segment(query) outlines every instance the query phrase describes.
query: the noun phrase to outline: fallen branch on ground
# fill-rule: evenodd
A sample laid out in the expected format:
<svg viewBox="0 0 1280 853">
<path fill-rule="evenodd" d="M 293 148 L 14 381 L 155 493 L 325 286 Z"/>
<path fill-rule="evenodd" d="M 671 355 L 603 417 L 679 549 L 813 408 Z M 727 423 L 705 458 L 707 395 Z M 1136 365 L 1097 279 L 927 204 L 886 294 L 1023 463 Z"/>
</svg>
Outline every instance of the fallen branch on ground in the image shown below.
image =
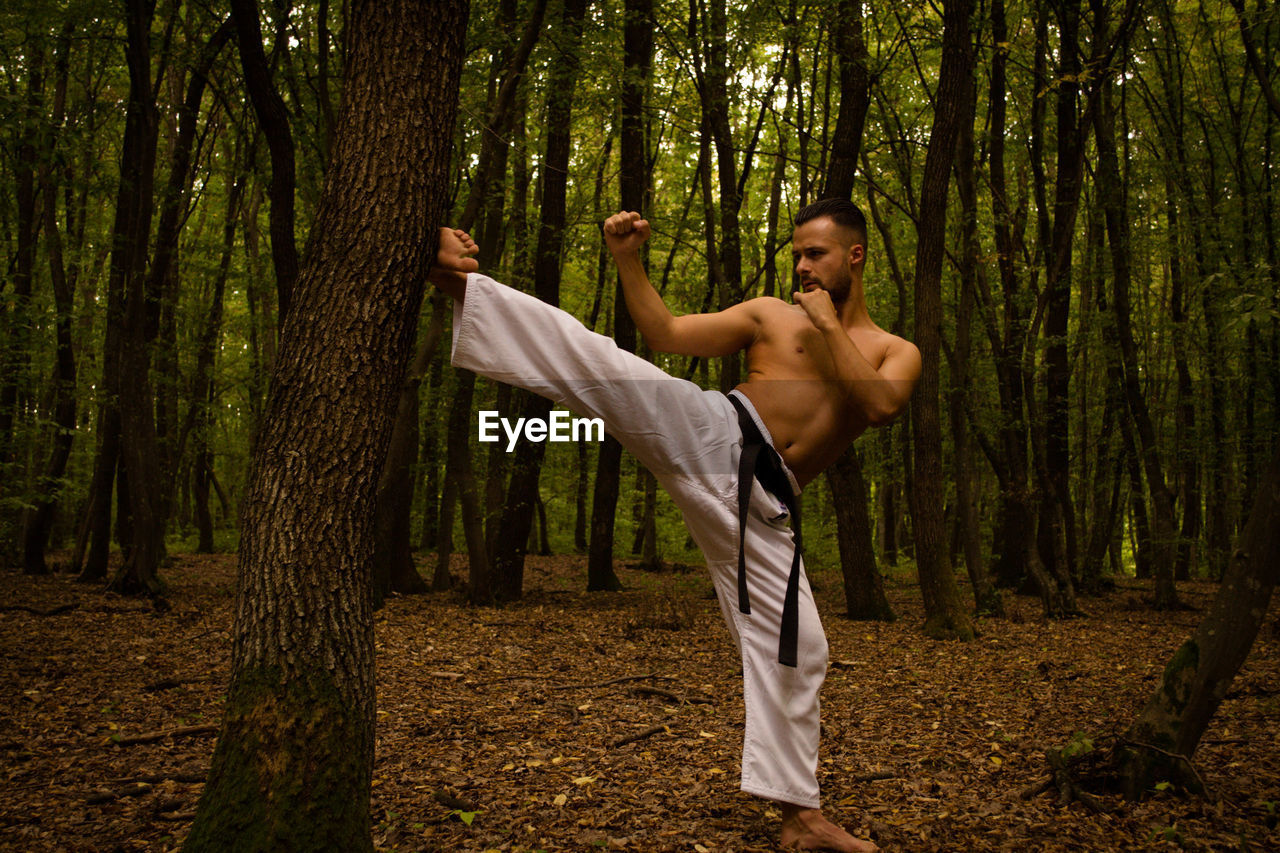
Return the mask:
<svg viewBox="0 0 1280 853">
<path fill-rule="evenodd" d="M 695 694 L 691 696 L 680 696 L 670 691 L 648 685 L 638 685 L 628 688 L 637 693 L 649 695 L 655 695 L 667 698 L 678 704 L 714 704 L 714 700 L 701 694 Z"/>
<path fill-rule="evenodd" d="M 618 748 L 647 738 L 665 731 L 669 732 L 668 726 L 662 725 L 657 725 L 637 733 L 629 735 L 615 741 L 611 746 L 613 748 Z"/>
<path fill-rule="evenodd" d="M 92 805 L 104 804 L 119 799 L 138 796 L 154 791 L 154 786 L 144 782 L 113 790 L 107 789 L 100 789 L 86 800 L 87 804 Z"/>
<path fill-rule="evenodd" d="M 599 688 L 634 681 L 654 679 L 675 680 L 672 676 L 657 676 L 651 673 L 647 674 L 624 676 L 596 683 L 585 683 L 564 685 L 560 685 L 550 688 L 559 690 L 565 689 Z"/>
<path fill-rule="evenodd" d="M 169 772 L 142 774 L 131 777 L 122 778 L 115 780 L 115 784 L 123 785 L 144 783 L 151 784 L 157 784 L 166 781 L 172 781 L 182 783 L 204 783 L 207 778 L 207 770 L 180 770 Z"/>
<path fill-rule="evenodd" d="M 155 742 L 174 737 L 196 736 L 216 733 L 220 728 L 219 724 L 202 724 L 204 725 L 187 726 L 165 731 L 159 731 L 129 736 L 113 736 L 110 741 L 117 746 L 128 746 Z"/>
</svg>

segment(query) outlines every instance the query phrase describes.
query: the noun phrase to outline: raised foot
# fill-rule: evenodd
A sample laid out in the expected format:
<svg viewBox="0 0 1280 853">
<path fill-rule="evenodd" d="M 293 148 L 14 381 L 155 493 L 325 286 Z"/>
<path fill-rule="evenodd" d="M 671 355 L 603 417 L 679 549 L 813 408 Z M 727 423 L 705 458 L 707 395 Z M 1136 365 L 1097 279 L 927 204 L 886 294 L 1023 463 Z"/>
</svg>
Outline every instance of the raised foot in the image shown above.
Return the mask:
<svg viewBox="0 0 1280 853">
<path fill-rule="evenodd" d="M 789 849 L 835 851 L 839 853 L 873 853 L 881 849 L 873 843 L 853 836 L 841 827 L 826 819 L 818 809 L 784 809 L 781 837 L 782 847 Z"/>
<path fill-rule="evenodd" d="M 443 290 L 456 298 L 460 297 L 465 288 L 466 274 L 479 270 L 479 266 L 474 256 L 478 253 L 479 247 L 466 232 L 459 229 L 441 228 L 439 233 L 438 248 L 435 260 L 430 269 L 428 279 Z"/>
</svg>

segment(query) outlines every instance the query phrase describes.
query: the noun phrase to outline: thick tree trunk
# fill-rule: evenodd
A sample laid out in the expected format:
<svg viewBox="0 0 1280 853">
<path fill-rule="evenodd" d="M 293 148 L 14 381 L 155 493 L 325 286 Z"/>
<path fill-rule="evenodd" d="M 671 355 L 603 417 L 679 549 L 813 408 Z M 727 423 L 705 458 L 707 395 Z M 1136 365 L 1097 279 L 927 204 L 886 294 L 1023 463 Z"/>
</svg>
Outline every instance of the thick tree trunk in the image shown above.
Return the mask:
<svg viewBox="0 0 1280 853">
<path fill-rule="evenodd" d="M 1056 14 L 1058 40 L 1056 90 L 1056 130 L 1057 144 L 1052 223 L 1049 227 L 1043 167 L 1037 173 L 1039 202 L 1046 205 L 1040 211 L 1040 240 L 1045 265 L 1044 358 L 1044 416 L 1032 422 L 1037 428 L 1036 447 L 1043 447 L 1043 454 L 1035 469 L 1039 483 L 1041 507 L 1039 552 L 1042 563 L 1058 585 L 1069 610 L 1074 610 L 1072 578 L 1076 567 L 1076 543 L 1074 507 L 1070 491 L 1070 388 L 1071 368 L 1067 340 L 1071 306 L 1073 243 L 1082 180 L 1085 128 L 1078 111 L 1081 60 L 1078 46 L 1081 0 L 1068 0 L 1051 6 Z"/>
<path fill-rule="evenodd" d="M 445 205 L 449 158 L 468 4 L 407 0 L 378 3 L 356 1 L 351 11 L 351 61 L 333 156 L 317 212 L 312 250 L 282 336 L 267 409 L 254 455 L 241 538 L 232 673 L 223 725 L 186 851 L 372 850 L 370 812 L 375 717 L 373 632 L 369 588 L 374 503 L 413 325 Z"/>
<path fill-rule="evenodd" d="M 1265 616 L 1274 587 L 1280 579 L 1280 458 L 1277 454 L 1260 486 L 1245 530 L 1208 615 L 1169 660 L 1158 688 L 1127 733 L 1116 757 L 1124 794 L 1133 801 L 1139 798 L 1157 782 L 1168 779 L 1195 790 L 1202 789 L 1202 779 L 1193 771 L 1190 759 L 1253 644 Z"/>
<path fill-rule="evenodd" d="M 727 62 L 728 43 L 726 0 L 709 0 L 706 21 L 706 64 L 700 91 L 706 127 L 714 144 L 719 193 L 719 207 L 720 243 L 718 253 L 720 278 L 719 309 L 723 310 L 742 301 L 742 256 L 739 218 L 742 199 L 737 167 L 738 151 L 732 133 L 728 87 L 729 72 Z M 733 354 L 721 360 L 720 389 L 727 392 L 741 382 L 740 355 Z M 749 168 L 749 159 L 742 168 Z"/>
<path fill-rule="evenodd" d="M 912 499 L 917 565 L 926 615 L 925 632 L 932 637 L 974 638 L 973 625 L 961 602 L 958 587 L 946 557 L 946 542 L 942 515 L 943 491 L 939 402 L 940 384 L 941 278 L 946 223 L 945 214 L 951 165 L 961 122 L 972 121 L 972 113 L 964 112 L 966 79 L 972 72 L 969 18 L 972 7 L 971 0 L 949 0 L 944 4 L 942 57 L 934 118 L 922 181 L 915 275 L 915 342 L 922 356 L 922 372 L 912 405 L 912 423 L 915 446 L 915 468 Z"/>
<path fill-rule="evenodd" d="M 831 161 L 827 171 L 823 195 L 829 197 L 851 198 L 861 147 L 864 126 L 870 100 L 870 77 L 867 65 L 867 50 L 863 36 L 862 0 L 840 0 L 835 20 L 834 40 L 839 60 L 840 104 L 832 147 Z"/>
<path fill-rule="evenodd" d="M 827 472 L 827 479 L 835 504 L 837 531 L 849 618 L 891 621 L 895 616 L 887 601 L 871 544 L 871 527 L 868 509 L 869 498 L 859 455 L 850 447 Z M 869 102 L 869 79 L 866 63 L 866 50 L 862 35 L 862 10 L 860 0 L 842 0 L 835 36 L 840 63 L 840 104 L 832 159 L 823 184 L 822 197 L 852 199 L 863 130 Z"/>
</svg>

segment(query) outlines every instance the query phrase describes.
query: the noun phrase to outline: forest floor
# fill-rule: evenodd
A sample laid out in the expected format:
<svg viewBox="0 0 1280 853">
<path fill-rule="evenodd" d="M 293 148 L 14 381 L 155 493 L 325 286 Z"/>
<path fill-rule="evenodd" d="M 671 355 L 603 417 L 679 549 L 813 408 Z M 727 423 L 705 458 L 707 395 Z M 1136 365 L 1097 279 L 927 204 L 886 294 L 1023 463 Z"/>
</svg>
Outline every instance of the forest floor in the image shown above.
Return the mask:
<svg viewBox="0 0 1280 853">
<path fill-rule="evenodd" d="M 375 845 L 385 851 L 775 851 L 776 809 L 736 789 L 743 715 L 739 666 L 702 570 L 655 574 L 620 568 L 626 592 L 586 594 L 583 558 L 529 558 L 524 601 L 501 609 L 469 609 L 453 592 L 393 599 L 375 616 L 378 657 L 378 741 L 372 802 Z M 1156 614 L 1144 602 L 1148 587 L 1130 579 L 1105 597 L 1082 599 L 1087 617 L 1046 623 L 1034 598 L 1007 597 L 1008 618 L 981 620 L 981 638 L 969 644 L 924 639 L 919 590 L 903 578 L 887 585 L 900 619 L 892 624 L 848 622 L 838 576 L 827 573 L 814 581 L 831 649 L 831 667 L 822 695 L 824 725 L 819 773 L 826 805 L 836 819 L 891 851 L 1280 850 L 1280 607 L 1273 606 L 1255 647 L 1194 757 L 1213 799 L 1187 798 L 1166 789 L 1133 806 L 1108 796 L 1108 814 L 1056 806 L 1053 793 L 1025 800 L 1019 794 L 1046 776 L 1044 751 L 1083 731 L 1097 742 L 1124 729 L 1154 688 L 1165 660 L 1195 626 L 1216 588 L 1210 584 L 1179 585 L 1192 610 Z M 75 583 L 67 576 L 7 576 L 0 622 L 0 849 L 19 851 L 175 850 L 186 834 L 206 774 L 228 677 L 235 557 L 178 555 L 164 574 L 172 588 L 164 610 Z M 129 737 L 177 731 L 177 735 L 131 744 Z"/>
</svg>

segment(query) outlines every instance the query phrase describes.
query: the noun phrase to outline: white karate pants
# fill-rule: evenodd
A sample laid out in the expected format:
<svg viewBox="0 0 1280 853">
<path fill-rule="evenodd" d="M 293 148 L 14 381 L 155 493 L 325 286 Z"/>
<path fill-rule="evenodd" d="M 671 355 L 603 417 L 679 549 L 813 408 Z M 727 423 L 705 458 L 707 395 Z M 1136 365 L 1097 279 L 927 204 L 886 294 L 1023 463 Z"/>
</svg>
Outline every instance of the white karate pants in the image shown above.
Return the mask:
<svg viewBox="0 0 1280 853">
<path fill-rule="evenodd" d="M 652 364 L 618 348 L 612 339 L 593 333 L 569 314 L 480 274 L 470 274 L 464 302 L 454 306 L 452 363 L 487 377 L 532 391 L 582 416 L 602 418 L 606 430 L 653 472 L 682 512 L 693 539 L 704 554 L 727 626 L 740 652 L 744 671 L 745 730 L 741 780 L 742 791 L 806 808 L 820 805 L 816 774 L 819 733 L 819 690 L 826 673 L 828 647 L 803 567 L 799 587 L 799 630 L 796 668 L 777 663 L 782 608 L 794 547 L 785 505 L 756 482 L 753 487 L 745 547 L 751 614 L 739 613 L 737 587 L 738 548 L 737 467 L 742 441 L 735 409 L 724 395 L 668 375 Z M 738 395 L 769 442 L 769 433 L 745 397 Z"/>
</svg>

